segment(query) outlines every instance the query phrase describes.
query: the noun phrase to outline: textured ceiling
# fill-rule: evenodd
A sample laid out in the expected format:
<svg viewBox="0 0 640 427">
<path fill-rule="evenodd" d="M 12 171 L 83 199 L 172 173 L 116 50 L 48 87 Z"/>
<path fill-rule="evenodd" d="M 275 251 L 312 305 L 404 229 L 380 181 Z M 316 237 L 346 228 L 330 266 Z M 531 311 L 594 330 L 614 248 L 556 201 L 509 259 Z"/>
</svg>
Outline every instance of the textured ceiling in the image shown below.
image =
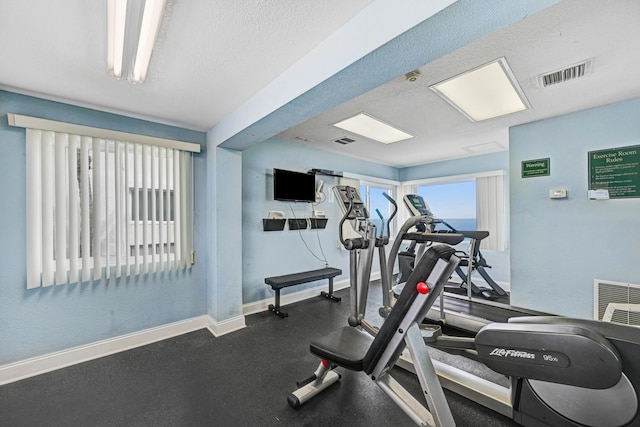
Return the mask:
<svg viewBox="0 0 640 427">
<path fill-rule="evenodd" d="M 0 88 L 106 111 L 207 132 L 215 145 L 230 141 L 229 148 L 241 149 L 279 133 L 280 138 L 389 165 L 406 166 L 507 149 L 509 126 L 640 96 L 640 82 L 636 76 L 640 60 L 640 0 L 564 0 L 544 10 L 556 0 L 521 0 L 517 2 L 459 0 L 439 15 L 437 34 L 421 23 L 455 0 L 354 0 L 346 1 L 278 0 L 241 0 L 221 2 L 206 0 L 169 0 L 147 79 L 141 86 L 114 79 L 106 73 L 106 4 L 99 0 L 1 0 L 0 5 L 0 36 L 4 42 L 0 67 Z M 477 124 L 469 121 L 428 89 L 429 85 L 503 56 L 507 58 L 533 109 Z M 329 125 L 364 110 L 416 136 L 410 140 L 387 146 L 355 136 L 356 142 L 342 147 L 331 140 L 350 135 Z M 541 90 L 534 81 L 537 75 L 589 58 L 593 58 L 593 73 L 585 79 Z M 460 47 L 421 61 L 415 51 L 435 50 L 449 42 Z M 420 69 L 422 76 L 414 83 L 404 79 L 407 62 Z M 449 26 L 444 25 L 442 15 L 455 18 Z M 390 46 L 402 51 L 389 55 Z M 413 31 L 417 23 L 423 31 Z"/>
<path fill-rule="evenodd" d="M 0 5 L 0 35 L 3 41 L 0 83 L 4 88 L 15 89 L 94 108 L 142 117 L 204 131 L 211 128 L 347 22 L 373 0 L 326 0 L 322 1 L 280 0 L 276 1 L 256 0 L 213 1 L 207 0 L 169 1 L 146 81 L 140 85 L 114 79 L 106 71 L 106 1 L 92 0 L 1 0 Z"/>
<path fill-rule="evenodd" d="M 640 96 L 640 80 L 637 76 L 640 65 L 640 2 L 631 0 L 602 1 L 598 0 L 565 0 L 419 68 L 421 75 L 415 82 L 410 82 L 402 75 L 390 82 L 279 134 L 279 138 L 395 166 L 407 166 L 504 150 L 508 148 L 508 127 Z M 429 89 L 431 85 L 501 57 L 505 57 L 532 106 L 530 110 L 476 123 L 470 121 Z M 393 144 L 385 145 L 336 128 L 332 124 L 364 111 L 415 136 L 411 139 Z M 593 72 L 586 77 L 541 89 L 537 82 L 536 76 L 585 60 L 593 57 Z M 341 145 L 332 141 L 345 136 L 356 139 L 351 145 Z"/>
</svg>

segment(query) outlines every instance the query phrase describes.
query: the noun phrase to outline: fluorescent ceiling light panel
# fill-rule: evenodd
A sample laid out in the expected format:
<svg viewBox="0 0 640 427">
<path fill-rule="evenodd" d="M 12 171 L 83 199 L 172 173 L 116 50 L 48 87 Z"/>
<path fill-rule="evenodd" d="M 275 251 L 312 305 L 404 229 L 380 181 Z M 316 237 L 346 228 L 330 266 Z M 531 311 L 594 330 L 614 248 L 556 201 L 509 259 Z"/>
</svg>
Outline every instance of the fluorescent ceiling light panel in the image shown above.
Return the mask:
<svg viewBox="0 0 640 427">
<path fill-rule="evenodd" d="M 357 115 L 334 124 L 334 126 L 382 143 L 389 144 L 414 137 L 413 136 L 381 121 L 365 113 L 361 113 Z"/>
<path fill-rule="evenodd" d="M 167 0 L 107 0 L 107 29 L 108 43 L 107 47 L 108 55 L 108 72 L 117 78 L 125 78 L 135 83 L 142 83 L 146 77 L 150 60 L 165 6 Z"/>
<path fill-rule="evenodd" d="M 525 110 L 530 107 L 522 90 L 519 86 L 504 57 L 500 59 L 429 87 L 453 106 L 473 121 L 481 121 Z"/>
</svg>

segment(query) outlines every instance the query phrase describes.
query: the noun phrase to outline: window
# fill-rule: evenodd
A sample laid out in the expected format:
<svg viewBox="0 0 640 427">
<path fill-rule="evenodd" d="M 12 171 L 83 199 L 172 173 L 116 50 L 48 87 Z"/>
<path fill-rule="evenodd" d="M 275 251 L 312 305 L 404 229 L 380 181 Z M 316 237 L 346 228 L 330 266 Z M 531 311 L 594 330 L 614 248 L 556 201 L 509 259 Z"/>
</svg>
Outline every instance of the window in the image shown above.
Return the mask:
<svg viewBox="0 0 640 427">
<path fill-rule="evenodd" d="M 371 221 L 376 227 L 376 232 L 379 236 L 383 230 L 385 235 L 394 237 L 395 228 L 395 217 L 390 224 L 391 230 L 386 230 L 387 222 L 393 212 L 393 208 L 391 204 L 382 194 L 387 193 L 390 197 L 395 198 L 394 186 L 380 183 L 360 181 L 360 193 L 364 203 L 369 213 Z M 383 220 L 379 216 L 382 215 Z"/>
<path fill-rule="evenodd" d="M 429 206 L 435 217 L 443 220 L 458 230 L 476 230 L 476 184 L 475 180 L 441 184 L 423 185 L 418 187 L 418 194 L 423 197 L 425 201 Z M 439 224 L 436 229 L 446 229 L 446 226 Z"/>
<path fill-rule="evenodd" d="M 56 122 L 23 116 L 10 115 L 10 125 L 26 128 L 27 186 L 27 288 L 108 278 L 112 275 L 144 274 L 189 267 L 192 244 L 191 217 L 191 151 L 199 151 L 199 145 Z"/>
<path fill-rule="evenodd" d="M 436 218 L 442 219 L 458 230 L 485 230 L 490 232 L 489 236 L 481 242 L 481 249 L 498 250 L 505 250 L 505 226 L 504 171 L 493 171 L 483 173 L 437 178 L 411 183 L 405 183 L 408 192 L 415 191 L 424 198 Z M 441 224 L 438 229 L 446 228 Z"/>
</svg>

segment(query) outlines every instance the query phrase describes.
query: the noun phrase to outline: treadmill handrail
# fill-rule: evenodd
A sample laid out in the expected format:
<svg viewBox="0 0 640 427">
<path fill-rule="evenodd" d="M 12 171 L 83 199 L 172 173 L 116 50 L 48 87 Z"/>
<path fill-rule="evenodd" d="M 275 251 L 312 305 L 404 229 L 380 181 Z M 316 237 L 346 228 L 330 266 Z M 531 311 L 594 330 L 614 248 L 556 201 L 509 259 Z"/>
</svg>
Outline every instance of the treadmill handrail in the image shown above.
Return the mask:
<svg viewBox="0 0 640 427">
<path fill-rule="evenodd" d="M 387 265 L 387 283 L 392 284 L 393 274 L 393 270 L 400 246 L 404 238 L 404 236 L 408 234 L 408 230 L 420 223 L 427 223 L 432 220 L 426 216 L 412 216 L 405 222 L 397 234 L 388 256 Z M 452 243 L 455 245 L 464 239 L 463 235 L 452 233 L 415 233 L 418 234 L 433 236 L 449 236 L 448 239 L 460 239 L 457 243 Z M 442 240 L 428 240 L 433 241 L 443 242 Z M 438 237 L 442 239 L 444 237 Z"/>
</svg>

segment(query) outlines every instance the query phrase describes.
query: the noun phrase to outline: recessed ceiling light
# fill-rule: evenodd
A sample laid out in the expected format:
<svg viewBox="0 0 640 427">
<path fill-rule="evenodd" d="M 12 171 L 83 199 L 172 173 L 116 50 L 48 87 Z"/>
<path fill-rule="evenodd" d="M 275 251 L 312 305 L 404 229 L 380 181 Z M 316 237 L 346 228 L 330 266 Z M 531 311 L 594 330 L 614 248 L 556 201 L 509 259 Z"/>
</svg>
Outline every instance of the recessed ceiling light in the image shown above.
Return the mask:
<svg viewBox="0 0 640 427">
<path fill-rule="evenodd" d="M 434 85 L 430 86 L 430 88 L 470 119 L 477 122 L 525 110 L 530 107 L 522 90 L 519 86 L 504 57 L 497 60 Z"/>
<path fill-rule="evenodd" d="M 365 113 L 361 113 L 332 125 L 379 142 L 386 144 L 392 143 L 407 139 L 414 137 Z"/>
</svg>

